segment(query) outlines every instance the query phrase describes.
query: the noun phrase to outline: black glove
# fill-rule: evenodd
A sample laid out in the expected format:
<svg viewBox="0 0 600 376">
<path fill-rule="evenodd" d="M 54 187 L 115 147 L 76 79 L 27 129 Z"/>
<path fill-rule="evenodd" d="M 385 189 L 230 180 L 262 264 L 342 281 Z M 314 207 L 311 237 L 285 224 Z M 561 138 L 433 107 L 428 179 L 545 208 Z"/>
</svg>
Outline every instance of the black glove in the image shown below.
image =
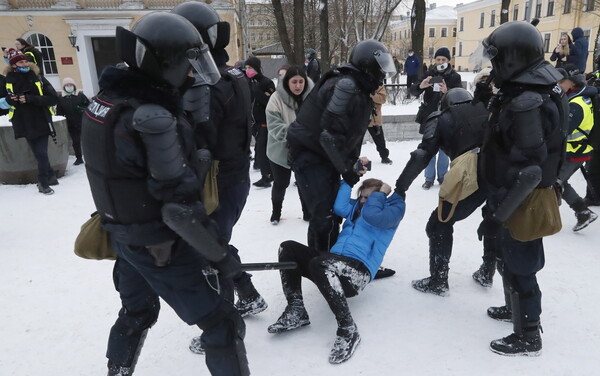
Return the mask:
<svg viewBox="0 0 600 376">
<path fill-rule="evenodd" d="M 382 131 L 382 127 L 378 125 L 375 125 L 374 127 L 375 135 L 381 135 Z"/>
<path fill-rule="evenodd" d="M 406 198 L 406 192 L 404 190 L 400 189 L 397 186 L 394 191 L 399 195 L 405 200 Z"/>
<path fill-rule="evenodd" d="M 491 238 L 495 238 L 497 234 L 500 230 L 502 228 L 502 224 L 494 219 L 491 215 L 486 215 L 477 229 L 478 238 L 481 242 L 484 236 Z"/>
<path fill-rule="evenodd" d="M 17 98 L 16 96 L 17 100 L 13 100 L 13 97 L 10 95 L 9 95 L 5 97 L 6 100 L 9 105 L 14 106 L 20 103 L 18 100 L 18 96 Z"/>
<path fill-rule="evenodd" d="M 360 177 L 356 172 L 352 171 L 349 171 L 341 175 L 343 179 L 349 186 L 353 187 L 360 179 Z"/>
<path fill-rule="evenodd" d="M 240 261 L 235 258 L 230 252 L 220 261 L 215 263 L 215 267 L 219 270 L 219 274 L 224 278 L 234 278 L 240 275 L 241 271 L 241 265 Z"/>
</svg>

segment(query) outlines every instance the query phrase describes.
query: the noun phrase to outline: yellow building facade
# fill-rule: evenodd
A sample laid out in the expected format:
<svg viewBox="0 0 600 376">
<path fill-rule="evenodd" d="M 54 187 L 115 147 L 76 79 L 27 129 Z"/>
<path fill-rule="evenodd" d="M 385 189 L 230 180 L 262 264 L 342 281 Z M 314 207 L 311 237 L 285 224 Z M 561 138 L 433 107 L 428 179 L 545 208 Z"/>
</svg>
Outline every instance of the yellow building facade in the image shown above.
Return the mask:
<svg viewBox="0 0 600 376">
<path fill-rule="evenodd" d="M 442 6 L 428 9 L 426 13 L 424 43 L 423 42 L 424 58 L 419 56 L 420 61 L 429 65 L 433 62 L 435 52 L 438 48 L 445 47 L 449 49 L 453 57 L 455 55 L 456 37 L 456 12 L 454 8 L 449 6 Z M 397 57 L 402 63 L 406 58 L 411 47 L 411 38 L 410 17 L 403 16 L 402 19 L 391 22 L 386 33 L 386 40 L 384 41 L 390 52 Z"/>
<path fill-rule="evenodd" d="M 596 1 L 590 0 L 512 0 L 510 5 L 508 21 L 530 21 L 537 17 L 540 21 L 537 27 L 543 38 L 547 61 L 549 59 L 560 38 L 563 33 L 571 34 L 571 30 L 576 27 L 581 27 L 589 42 L 589 54 L 585 71 L 589 72 L 594 69 L 593 60 L 594 45 L 600 24 L 600 9 L 594 9 Z M 500 25 L 501 0 L 482 0 L 470 3 L 458 5 L 456 9 L 457 21 L 457 32 L 455 66 L 460 70 L 470 70 L 478 68 L 469 61 L 469 56 L 492 31 Z"/>
<path fill-rule="evenodd" d="M 98 90 L 98 77 L 105 66 L 116 64 L 119 60 L 115 52 L 115 32 L 117 25 L 130 29 L 140 17 L 151 12 L 160 11 L 168 11 L 185 0 L 0 0 L 0 46 L 14 48 L 15 38 L 23 38 L 41 50 L 45 58 L 44 65 L 45 76 L 57 90 L 61 90 L 61 81 L 66 77 L 74 78 L 78 88 L 83 90 L 86 95 L 93 96 Z M 219 14 L 222 20 L 231 23 L 231 41 L 227 49 L 232 63 L 243 58 L 241 30 L 236 11 L 236 1 L 213 1 L 209 2 Z M 72 47 L 70 37 L 76 42 Z"/>
</svg>

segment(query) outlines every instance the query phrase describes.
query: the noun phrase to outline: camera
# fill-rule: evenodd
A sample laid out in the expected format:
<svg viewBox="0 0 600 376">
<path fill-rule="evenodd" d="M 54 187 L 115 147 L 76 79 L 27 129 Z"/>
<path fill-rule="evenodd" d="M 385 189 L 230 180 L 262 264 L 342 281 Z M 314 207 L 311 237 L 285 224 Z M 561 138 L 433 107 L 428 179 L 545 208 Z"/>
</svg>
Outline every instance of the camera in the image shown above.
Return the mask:
<svg viewBox="0 0 600 376">
<path fill-rule="evenodd" d="M 430 79 L 429 83 L 432 84 L 437 83 L 441 83 L 443 80 L 442 76 L 434 76 Z"/>
<path fill-rule="evenodd" d="M 371 171 L 371 161 L 369 161 L 365 164 L 363 164 L 362 160 L 359 159 L 356 163 L 354 169 L 355 172 L 358 172 L 363 170 L 363 167 L 366 167 L 367 171 Z"/>
</svg>

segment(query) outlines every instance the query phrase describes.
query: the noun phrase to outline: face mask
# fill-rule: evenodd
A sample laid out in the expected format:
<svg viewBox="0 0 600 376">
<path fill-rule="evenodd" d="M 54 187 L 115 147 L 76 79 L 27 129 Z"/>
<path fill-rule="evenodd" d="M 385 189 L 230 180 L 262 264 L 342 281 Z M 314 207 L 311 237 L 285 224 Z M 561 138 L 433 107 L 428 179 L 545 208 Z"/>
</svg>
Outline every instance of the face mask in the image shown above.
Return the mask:
<svg viewBox="0 0 600 376">
<path fill-rule="evenodd" d="M 70 85 L 69 86 L 65 86 L 64 88 L 65 92 L 69 93 L 73 93 L 75 89 L 75 87 Z"/>
<path fill-rule="evenodd" d="M 410 56 L 411 56 L 415 55 L 412 53 L 407 54 Z"/>
<path fill-rule="evenodd" d="M 440 65 L 437 65 L 437 70 L 441 72 L 442 71 L 446 70 L 447 66 L 448 68 L 448 63 L 444 63 Z"/>
<path fill-rule="evenodd" d="M 30 68 L 31 67 L 16 67 L 16 70 L 19 72 L 24 73 L 29 72 Z"/>
<path fill-rule="evenodd" d="M 252 78 L 257 75 L 257 71 L 253 69 L 250 68 L 246 70 L 246 74 L 248 78 Z"/>
</svg>

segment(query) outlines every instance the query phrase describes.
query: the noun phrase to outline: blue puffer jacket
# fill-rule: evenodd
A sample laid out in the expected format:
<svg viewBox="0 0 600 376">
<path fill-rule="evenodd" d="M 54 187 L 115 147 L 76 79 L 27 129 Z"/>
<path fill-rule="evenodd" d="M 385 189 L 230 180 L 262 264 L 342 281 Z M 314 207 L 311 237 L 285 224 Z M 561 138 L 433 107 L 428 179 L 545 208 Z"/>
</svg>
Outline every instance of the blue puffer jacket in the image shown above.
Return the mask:
<svg viewBox="0 0 600 376">
<path fill-rule="evenodd" d="M 354 222 L 352 218 L 359 205 L 357 200 L 351 198 L 352 188 L 342 180 L 333 209 L 336 214 L 346 219 L 337 241 L 330 252 L 359 260 L 368 268 L 373 279 L 393 238 L 396 230 L 405 213 L 405 203 L 403 198 L 394 192 L 388 198 L 383 192 L 374 192 L 369 196 L 362 209 L 360 217 Z"/>
</svg>

